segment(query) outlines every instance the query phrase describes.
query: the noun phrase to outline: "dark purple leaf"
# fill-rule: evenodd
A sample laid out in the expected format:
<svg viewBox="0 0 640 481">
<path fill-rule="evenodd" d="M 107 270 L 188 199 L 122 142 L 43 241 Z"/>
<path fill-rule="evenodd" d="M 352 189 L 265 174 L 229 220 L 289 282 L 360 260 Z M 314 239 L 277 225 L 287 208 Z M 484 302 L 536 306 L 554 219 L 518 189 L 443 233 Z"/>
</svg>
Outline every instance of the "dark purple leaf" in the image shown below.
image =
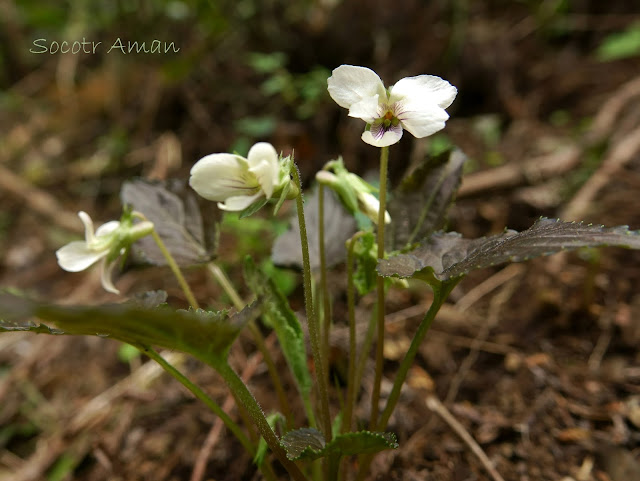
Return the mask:
<svg viewBox="0 0 640 481">
<path fill-rule="evenodd" d="M 411 251 L 391 257 L 378 263 L 378 272 L 384 276 L 411 277 L 418 272 L 428 269 L 439 281 L 466 275 L 471 271 L 509 262 L 522 262 L 536 257 L 550 255 L 561 251 L 587 247 L 614 246 L 632 249 L 640 249 L 640 231 L 630 231 L 627 226 L 609 227 L 541 218 L 531 228 L 519 233 L 510 229 L 501 234 L 472 240 L 462 238 L 458 233 L 434 233 L 419 246 Z"/>
</svg>

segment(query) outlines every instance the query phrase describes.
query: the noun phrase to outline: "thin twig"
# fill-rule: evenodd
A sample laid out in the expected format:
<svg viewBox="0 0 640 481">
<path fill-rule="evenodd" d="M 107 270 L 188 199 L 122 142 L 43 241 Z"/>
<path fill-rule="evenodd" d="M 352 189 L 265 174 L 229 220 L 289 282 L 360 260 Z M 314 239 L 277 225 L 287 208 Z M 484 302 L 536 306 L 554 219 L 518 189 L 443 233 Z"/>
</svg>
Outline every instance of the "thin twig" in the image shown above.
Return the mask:
<svg viewBox="0 0 640 481">
<path fill-rule="evenodd" d="M 115 400 L 127 393 L 130 389 L 135 388 L 139 389 L 147 387 L 159 377 L 164 371 L 159 365 L 152 361 L 148 361 L 139 368 L 85 404 L 81 410 L 75 414 L 69 425 L 70 431 L 75 432 L 92 427 L 104 417 L 108 416 L 113 408 Z M 166 351 L 161 353 L 162 357 L 169 363 L 175 367 L 180 367 L 186 358 L 183 353 Z"/>
<path fill-rule="evenodd" d="M 616 89 L 610 97 L 601 106 L 589 130 L 584 136 L 583 140 L 565 149 L 540 156 L 530 158 L 522 163 L 510 164 L 475 173 L 465 176 L 457 194 L 459 198 L 467 196 L 477 195 L 488 190 L 503 188 L 513 188 L 523 184 L 532 183 L 559 176 L 571 170 L 579 164 L 586 150 L 602 142 L 611 136 L 623 110 L 631 101 L 635 97 L 640 96 L 640 75 Z"/>
<path fill-rule="evenodd" d="M 630 132 L 616 144 L 613 146 L 600 167 L 585 183 L 561 213 L 560 217 L 565 220 L 581 220 L 588 211 L 594 200 L 601 189 L 609 183 L 612 176 L 615 173 L 635 157 L 640 150 L 640 125 Z"/>
<path fill-rule="evenodd" d="M 521 264 L 511 264 L 490 277 L 470 290 L 455 303 L 455 308 L 460 311 L 465 311 L 473 304 L 494 290 L 510 280 L 524 272 L 525 266 Z"/>
<path fill-rule="evenodd" d="M 0 164 L 0 189 L 13 195 L 22 200 L 28 208 L 46 218 L 56 225 L 75 233 L 82 233 L 83 229 L 76 215 L 69 212 L 60 204 L 56 198 L 47 192 L 36 187 L 30 184 Z"/>
<path fill-rule="evenodd" d="M 490 475 L 496 481 L 504 481 L 504 479 L 495 469 L 492 462 L 479 445 L 460 423 L 455 418 L 443 404 L 433 395 L 428 395 L 425 402 L 428 408 L 440 416 L 467 445 L 479 460 Z"/>
<path fill-rule="evenodd" d="M 512 281 L 508 283 L 491 299 L 489 310 L 486 321 L 482 323 L 477 335 L 471 344 L 469 352 L 451 382 L 445 401 L 446 404 L 451 404 L 457 396 L 460 387 L 466 376 L 477 359 L 482 345 L 487 339 L 491 330 L 499 322 L 499 313 L 504 305 L 512 296 L 515 290 L 520 283 L 513 280 L 514 275 L 508 278 Z M 523 272 L 523 269 L 516 269 L 515 274 Z M 500 272 L 506 272 L 509 268 L 507 268 Z M 516 266 L 512 264 L 510 267 Z"/>
</svg>

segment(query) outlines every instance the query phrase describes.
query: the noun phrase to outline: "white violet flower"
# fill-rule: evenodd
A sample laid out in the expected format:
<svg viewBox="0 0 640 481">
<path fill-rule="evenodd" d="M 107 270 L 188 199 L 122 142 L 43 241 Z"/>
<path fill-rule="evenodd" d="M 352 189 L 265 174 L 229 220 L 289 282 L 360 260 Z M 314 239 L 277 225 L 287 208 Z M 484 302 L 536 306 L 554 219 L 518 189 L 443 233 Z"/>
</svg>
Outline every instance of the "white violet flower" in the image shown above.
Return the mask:
<svg viewBox="0 0 640 481">
<path fill-rule="evenodd" d="M 149 234 L 153 229 L 153 224 L 147 220 L 134 225 L 130 222 L 110 221 L 100 226 L 95 232 L 92 220 L 86 212 L 80 211 L 78 214 L 85 227 L 85 241 L 74 241 L 64 246 L 56 251 L 58 263 L 63 270 L 70 272 L 78 272 L 86 269 L 102 259 L 102 267 L 101 282 L 104 289 L 112 293 L 119 294 L 111 279 L 116 258 L 134 241 Z"/>
<path fill-rule="evenodd" d="M 368 124 L 362 136 L 364 142 L 377 147 L 385 147 L 398 142 L 402 136 L 404 128 L 417 138 L 423 138 L 443 129 L 449 116 L 444 109 L 450 106 L 457 94 L 457 89 L 448 82 L 436 76 L 424 75 L 404 78 L 386 90 L 381 79 L 373 70 L 363 67 L 348 65 L 343 65 L 333 70 L 328 80 L 328 90 L 332 98 L 342 107 L 349 109 L 349 116 L 362 119 Z"/>
<path fill-rule="evenodd" d="M 260 142 L 251 147 L 246 158 L 239 155 L 224 153 L 217 153 L 208 155 L 199 160 L 191 169 L 189 182 L 191 187 L 201 196 L 209 200 L 217 201 L 220 209 L 230 211 L 242 211 L 261 198 L 270 199 L 276 190 L 281 190 L 285 183 L 290 181 L 289 172 L 283 172 L 281 168 L 278 155 L 275 149 L 270 143 Z"/>
</svg>

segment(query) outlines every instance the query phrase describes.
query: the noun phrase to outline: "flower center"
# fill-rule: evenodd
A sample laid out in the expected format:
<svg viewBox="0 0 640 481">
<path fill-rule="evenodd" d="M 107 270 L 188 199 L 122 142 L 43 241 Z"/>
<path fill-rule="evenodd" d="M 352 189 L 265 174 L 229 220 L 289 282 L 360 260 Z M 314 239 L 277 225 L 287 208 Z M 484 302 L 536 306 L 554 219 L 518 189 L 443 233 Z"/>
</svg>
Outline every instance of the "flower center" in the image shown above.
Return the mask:
<svg viewBox="0 0 640 481">
<path fill-rule="evenodd" d="M 400 120 L 396 117 L 395 113 L 392 109 L 388 109 L 380 119 L 383 126 L 386 129 L 390 127 L 395 127 L 399 124 Z"/>
</svg>

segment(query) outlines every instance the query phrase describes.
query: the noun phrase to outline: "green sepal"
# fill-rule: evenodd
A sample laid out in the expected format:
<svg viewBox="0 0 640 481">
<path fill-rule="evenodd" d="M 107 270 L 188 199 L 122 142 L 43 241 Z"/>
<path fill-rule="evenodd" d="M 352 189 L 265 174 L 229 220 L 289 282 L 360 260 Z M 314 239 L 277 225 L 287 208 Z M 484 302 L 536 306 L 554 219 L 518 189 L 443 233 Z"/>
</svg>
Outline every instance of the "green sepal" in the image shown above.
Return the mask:
<svg viewBox="0 0 640 481">
<path fill-rule="evenodd" d="M 281 191 L 280 196 L 274 208 L 273 213 L 274 217 L 277 214 L 286 199 L 287 200 L 289 197 L 289 193 L 291 190 L 291 182 L 287 182 Z"/>
<path fill-rule="evenodd" d="M 299 193 L 297 187 L 291 180 L 291 171 L 294 166 L 293 154 L 285 158 L 281 159 L 280 172 L 281 177 L 285 180 L 272 215 L 276 215 L 283 204 L 285 200 L 292 199 L 296 197 Z"/>
<path fill-rule="evenodd" d="M 239 213 L 239 218 L 241 219 L 252 215 L 259 210 L 265 205 L 266 205 L 269 199 L 263 198 L 255 202 L 245 209 Z"/>
<path fill-rule="evenodd" d="M 357 193 L 358 190 L 365 192 L 374 192 L 377 190 L 358 176 L 349 172 L 344 165 L 342 157 L 341 156 L 336 159 L 326 163 L 323 170 L 332 171 L 335 175 L 335 182 L 330 186 L 336 193 L 346 209 L 353 214 L 359 212 L 359 207 Z"/>
</svg>

